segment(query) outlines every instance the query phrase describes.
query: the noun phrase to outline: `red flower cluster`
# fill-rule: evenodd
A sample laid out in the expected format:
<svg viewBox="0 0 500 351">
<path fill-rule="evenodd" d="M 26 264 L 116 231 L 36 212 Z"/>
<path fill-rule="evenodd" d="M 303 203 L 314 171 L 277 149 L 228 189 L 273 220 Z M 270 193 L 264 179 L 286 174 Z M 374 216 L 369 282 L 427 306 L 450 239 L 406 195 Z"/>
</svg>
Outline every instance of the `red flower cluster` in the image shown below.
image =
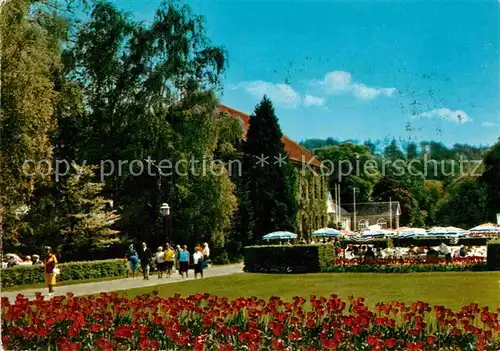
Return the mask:
<svg viewBox="0 0 500 351">
<path fill-rule="evenodd" d="M 381 265 L 405 265 L 428 264 L 439 264 L 446 265 L 444 264 L 463 265 L 474 265 L 474 264 L 486 262 L 486 258 L 478 256 L 470 257 L 456 257 L 452 258 L 451 262 L 447 263 L 444 257 L 434 257 L 405 257 L 401 259 L 391 258 L 377 258 L 373 259 L 357 258 L 349 259 L 339 258 L 335 260 L 335 264 L 340 265 L 358 265 L 362 264 Z"/>
<path fill-rule="evenodd" d="M 37 348 L 63 350 L 163 350 L 167 349 L 208 351 L 259 350 L 488 350 L 500 350 L 500 335 L 499 308 L 495 312 L 472 303 L 455 312 L 442 306 L 431 306 L 423 302 L 416 302 L 410 305 L 399 302 L 379 303 L 372 309 L 368 308 L 363 299 L 350 297 L 347 302 L 334 295 L 328 298 L 312 296 L 308 301 L 301 297 L 295 297 L 292 302 L 285 302 L 275 296 L 266 301 L 256 298 L 240 298 L 233 301 L 208 294 L 197 294 L 183 299 L 178 295 L 168 298 L 160 298 L 154 293 L 129 299 L 122 295 L 101 293 L 100 296 L 84 297 L 55 297 L 48 301 L 39 295 L 32 301 L 19 294 L 13 304 L 6 298 L 2 298 L 3 347 L 8 350 L 32 349 Z"/>
</svg>

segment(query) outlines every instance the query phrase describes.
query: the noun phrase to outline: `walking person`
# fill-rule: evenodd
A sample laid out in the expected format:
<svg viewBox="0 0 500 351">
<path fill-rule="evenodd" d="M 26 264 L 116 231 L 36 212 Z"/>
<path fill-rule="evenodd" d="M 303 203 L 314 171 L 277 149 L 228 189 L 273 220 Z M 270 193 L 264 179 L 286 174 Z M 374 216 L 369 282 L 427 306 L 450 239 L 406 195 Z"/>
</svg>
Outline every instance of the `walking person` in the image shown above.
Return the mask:
<svg viewBox="0 0 500 351">
<path fill-rule="evenodd" d="M 190 260 L 190 256 L 186 245 L 183 245 L 183 246 L 179 254 L 179 269 L 182 279 L 187 279 L 188 277 L 188 272 Z"/>
<path fill-rule="evenodd" d="M 145 242 L 142 243 L 142 248 L 140 251 L 139 257 L 142 271 L 143 273 L 144 280 L 149 280 L 149 276 L 150 262 L 152 258 L 152 254 L 150 250 L 147 246 Z"/>
<path fill-rule="evenodd" d="M 443 242 L 441 242 L 439 249 L 441 253 L 441 254 L 445 255 L 445 259 L 447 264 L 451 263 L 452 259 L 451 255 L 451 251 L 447 245 Z"/>
<path fill-rule="evenodd" d="M 179 260 L 180 258 L 180 253 L 182 250 L 180 245 L 178 245 L 176 246 L 175 255 L 175 267 L 176 269 L 179 273 L 181 275 Z"/>
<path fill-rule="evenodd" d="M 56 283 L 56 275 L 54 271 L 58 262 L 56 257 L 53 253 L 51 247 L 46 247 L 46 253 L 44 261 L 44 275 L 46 283 L 48 287 L 49 292 L 49 296 L 52 296 L 54 292 L 53 288 Z"/>
<path fill-rule="evenodd" d="M 205 242 L 204 244 L 203 251 L 203 257 L 205 262 L 208 263 L 209 261 L 210 254 L 210 250 L 208 245 L 209 244 Z"/>
<path fill-rule="evenodd" d="M 39 255 L 35 254 L 31 256 L 33 257 L 32 264 L 35 265 L 42 265 L 42 261 L 40 259 Z"/>
<path fill-rule="evenodd" d="M 125 259 L 127 260 L 127 266 L 128 268 L 127 273 L 127 277 L 131 274 L 133 279 L 134 277 L 135 279 L 135 273 L 138 268 L 139 264 L 139 261 L 138 254 L 134 248 L 134 244 L 131 244 L 128 249 L 125 255 Z"/>
<path fill-rule="evenodd" d="M 170 245 L 171 244 L 167 244 L 165 252 L 165 260 L 166 276 L 167 278 L 171 276 L 172 270 L 174 265 L 175 253 L 173 249 Z"/>
<path fill-rule="evenodd" d="M 163 276 L 163 272 L 164 273 L 166 269 L 165 265 L 165 252 L 163 251 L 163 247 L 159 246 L 155 256 L 156 265 L 158 272 L 158 277 L 160 280 Z"/>
<path fill-rule="evenodd" d="M 193 255 L 194 271 L 194 276 L 196 280 L 199 273 L 202 279 L 203 277 L 203 273 L 204 257 L 202 251 L 199 250 L 199 247 L 196 247 Z"/>
</svg>

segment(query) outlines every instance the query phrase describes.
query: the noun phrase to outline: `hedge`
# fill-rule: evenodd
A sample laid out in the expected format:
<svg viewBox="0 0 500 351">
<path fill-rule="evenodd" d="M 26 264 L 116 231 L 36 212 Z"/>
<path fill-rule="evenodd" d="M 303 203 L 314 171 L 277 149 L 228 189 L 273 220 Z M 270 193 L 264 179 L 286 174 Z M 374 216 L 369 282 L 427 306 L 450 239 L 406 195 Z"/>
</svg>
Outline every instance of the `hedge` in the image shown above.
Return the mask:
<svg viewBox="0 0 500 351">
<path fill-rule="evenodd" d="M 244 248 L 244 271 L 256 273 L 315 273 L 332 266 L 334 261 L 333 246 L 329 245 L 320 246 L 316 245 L 281 246 L 282 245 L 268 245 L 264 246 L 250 246 Z"/>
<path fill-rule="evenodd" d="M 500 239 L 496 239 L 489 242 L 488 241 L 487 248 L 487 266 L 488 270 L 492 270 L 495 271 L 500 270 Z"/>
<path fill-rule="evenodd" d="M 252 246 L 244 248 L 244 271 L 255 273 L 316 273 L 320 272 L 331 273 L 398 273 L 431 272 L 470 271 L 483 271 L 487 270 L 487 264 L 483 262 L 471 264 L 435 264 L 431 263 L 421 264 L 402 265 L 368 264 L 335 264 L 335 260 L 334 249 L 332 245 L 302 245 L 292 246 L 268 245 L 266 246 Z"/>
<path fill-rule="evenodd" d="M 58 281 L 81 280 L 85 280 L 112 277 L 117 277 L 126 275 L 127 268 L 123 259 L 113 259 L 111 260 L 73 262 L 57 264 L 61 272 L 57 279 Z M 43 267 L 39 265 L 30 265 L 28 266 L 15 266 L 11 268 L 2 269 L 2 287 L 8 287 L 22 285 L 28 285 L 44 283 Z"/>
</svg>

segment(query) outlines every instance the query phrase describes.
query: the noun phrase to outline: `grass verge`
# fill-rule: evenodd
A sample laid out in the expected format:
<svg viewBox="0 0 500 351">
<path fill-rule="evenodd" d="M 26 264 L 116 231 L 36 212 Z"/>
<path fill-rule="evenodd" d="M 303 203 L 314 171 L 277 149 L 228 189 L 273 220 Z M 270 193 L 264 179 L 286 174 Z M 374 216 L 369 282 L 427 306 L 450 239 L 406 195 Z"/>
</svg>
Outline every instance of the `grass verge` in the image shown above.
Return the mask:
<svg viewBox="0 0 500 351">
<path fill-rule="evenodd" d="M 161 296 L 167 297 L 179 292 L 182 296 L 206 292 L 219 296 L 231 298 L 256 296 L 260 298 L 267 299 L 272 296 L 278 296 L 287 301 L 291 301 L 292 297 L 299 296 L 308 297 L 312 294 L 319 296 L 328 296 L 332 294 L 336 294 L 345 299 L 350 295 L 365 297 L 369 305 L 373 305 L 378 302 L 389 302 L 394 300 L 409 303 L 419 300 L 435 305 L 444 305 L 449 308 L 458 309 L 473 302 L 495 309 L 500 306 L 500 272 L 434 272 L 430 273 L 390 274 L 362 273 L 364 274 L 347 273 L 291 274 L 258 274 L 246 273 L 167 284 L 151 287 L 127 290 L 126 292 L 129 297 L 147 293 L 157 290 Z"/>
</svg>

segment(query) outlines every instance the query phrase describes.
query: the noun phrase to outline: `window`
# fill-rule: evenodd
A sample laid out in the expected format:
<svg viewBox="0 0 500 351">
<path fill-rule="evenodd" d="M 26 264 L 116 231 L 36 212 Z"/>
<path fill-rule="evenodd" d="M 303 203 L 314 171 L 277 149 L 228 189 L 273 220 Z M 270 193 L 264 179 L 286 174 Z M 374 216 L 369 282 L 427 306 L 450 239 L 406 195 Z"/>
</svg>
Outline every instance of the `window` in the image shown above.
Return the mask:
<svg viewBox="0 0 500 351">
<path fill-rule="evenodd" d="M 378 219 L 377 223 L 382 229 L 386 229 L 387 227 L 387 221 L 383 218 L 379 218 L 381 219 Z"/>
<path fill-rule="evenodd" d="M 367 229 L 369 225 L 369 222 L 366 220 L 362 220 L 364 219 L 360 220 L 358 224 L 359 228 L 357 229 L 361 230 L 359 231 Z"/>
</svg>

